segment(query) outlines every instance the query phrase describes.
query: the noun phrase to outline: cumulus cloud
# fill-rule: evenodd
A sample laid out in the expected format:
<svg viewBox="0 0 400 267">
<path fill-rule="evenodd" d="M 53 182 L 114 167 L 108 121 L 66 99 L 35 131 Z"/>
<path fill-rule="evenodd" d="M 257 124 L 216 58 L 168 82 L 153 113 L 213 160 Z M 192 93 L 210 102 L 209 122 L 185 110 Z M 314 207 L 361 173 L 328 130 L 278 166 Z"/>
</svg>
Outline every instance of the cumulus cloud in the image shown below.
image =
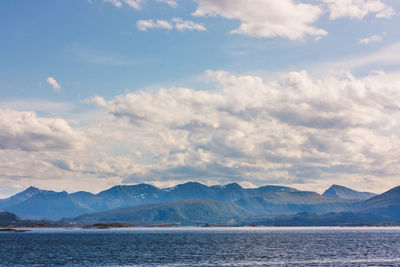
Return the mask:
<svg viewBox="0 0 400 267">
<path fill-rule="evenodd" d="M 20 192 L 30 185 L 45 189 L 74 192 L 83 190 L 91 192 L 97 192 L 123 182 L 121 177 L 110 174 L 105 175 L 108 167 L 102 165 L 104 161 L 108 161 L 111 167 L 117 168 L 116 161 L 121 160 L 121 166 L 127 162 L 120 158 L 115 158 L 109 160 L 110 156 L 99 153 L 86 153 L 74 151 L 34 151 L 12 150 L 0 150 L 0 183 L 3 185 L 0 190 L 0 197 L 7 197 L 14 193 Z M 94 171 L 86 171 L 90 167 Z"/>
<path fill-rule="evenodd" d="M 379 73 L 358 79 L 350 74 L 339 77 L 328 77 L 318 80 L 313 79 L 306 71 L 289 73 L 279 80 L 267 82 L 256 76 L 236 76 L 223 71 L 211 72 L 207 75 L 216 82 L 217 89 L 210 91 L 202 91 L 185 88 L 161 89 L 155 93 L 145 92 L 132 93 L 118 96 L 108 101 L 98 96 L 92 101 L 102 106 L 119 121 L 129 124 L 132 146 L 143 155 L 140 173 L 132 173 L 124 181 L 153 180 L 164 181 L 189 179 L 203 181 L 227 182 L 232 181 L 250 182 L 257 185 L 266 183 L 287 184 L 310 184 L 322 186 L 341 181 L 348 185 L 369 179 L 377 188 L 395 184 L 395 178 L 399 170 L 400 140 L 398 133 L 400 110 L 400 94 L 397 89 L 400 85 L 398 76 Z"/>
<path fill-rule="evenodd" d="M 302 189 L 323 190 L 334 182 L 366 190 L 382 191 L 396 185 L 398 181 L 400 150 L 400 91 L 400 81 L 398 73 L 376 72 L 364 77 L 355 77 L 348 73 L 341 76 L 330 76 L 320 79 L 313 78 L 306 71 L 287 73 L 277 80 L 267 81 L 255 75 L 235 75 L 222 71 L 208 71 L 206 77 L 215 84 L 215 89 L 197 90 L 186 88 L 172 88 L 123 94 L 108 100 L 98 95 L 87 101 L 103 108 L 89 114 L 80 114 L 79 130 L 71 127 L 65 120 L 39 117 L 34 113 L 9 110 L 0 110 L 0 182 L 18 187 L 6 189 L 18 191 L 28 184 L 58 190 L 64 189 L 97 191 L 119 183 L 138 183 L 145 182 L 163 186 L 194 180 L 208 184 L 218 184 L 238 182 L 244 185 L 287 184 Z"/>
<path fill-rule="evenodd" d="M 387 5 L 380 0 L 324 0 L 322 1 L 328 5 L 330 15 L 330 19 L 336 19 L 346 17 L 353 19 L 362 19 L 366 16 L 370 14 L 375 14 L 375 18 L 388 18 L 392 17 L 395 13 L 392 7 Z"/>
<path fill-rule="evenodd" d="M 57 81 L 52 77 L 48 77 L 46 80 L 48 84 L 50 84 L 54 90 L 55 91 L 57 92 L 61 90 L 61 87 Z"/>
<path fill-rule="evenodd" d="M 192 21 L 184 20 L 181 18 L 172 18 L 171 22 L 163 20 L 159 20 L 153 21 L 152 19 L 148 20 L 141 20 L 137 21 L 137 28 L 142 31 L 146 31 L 149 29 L 163 29 L 170 30 L 174 28 L 180 31 L 190 30 L 191 31 L 195 30 L 200 31 L 206 31 L 206 29 L 203 25 L 196 23 Z"/>
<path fill-rule="evenodd" d="M 154 21 L 150 19 L 151 20 L 141 20 L 137 21 L 137 28 L 142 31 L 146 31 L 149 29 L 162 29 L 171 30 L 173 27 L 170 22 L 163 20 L 158 20 Z"/>
<path fill-rule="evenodd" d="M 220 16 L 225 18 L 239 20 L 242 24 L 236 29 L 230 32 L 232 33 L 258 37 L 281 37 L 293 40 L 303 38 L 308 35 L 319 37 L 326 35 L 327 32 L 312 25 L 319 17 L 323 12 L 320 7 L 304 3 L 296 3 L 291 0 L 283 0 L 279 1 L 273 0 L 256 0 L 252 1 L 242 0 L 195 0 L 198 4 L 198 9 L 192 14 L 195 16 Z"/>
<path fill-rule="evenodd" d="M 375 42 L 380 42 L 382 41 L 382 37 L 377 35 L 373 35 L 373 36 L 365 38 L 362 38 L 358 41 L 362 44 L 367 44 Z"/>
<path fill-rule="evenodd" d="M 6 109 L 0 109 L 0 149 L 16 149 L 28 151 L 59 150 L 74 150 L 82 148 L 87 140 L 82 133 L 73 129 L 64 119 L 54 118 L 43 118 L 39 117 L 33 112 L 23 112 Z"/>
</svg>

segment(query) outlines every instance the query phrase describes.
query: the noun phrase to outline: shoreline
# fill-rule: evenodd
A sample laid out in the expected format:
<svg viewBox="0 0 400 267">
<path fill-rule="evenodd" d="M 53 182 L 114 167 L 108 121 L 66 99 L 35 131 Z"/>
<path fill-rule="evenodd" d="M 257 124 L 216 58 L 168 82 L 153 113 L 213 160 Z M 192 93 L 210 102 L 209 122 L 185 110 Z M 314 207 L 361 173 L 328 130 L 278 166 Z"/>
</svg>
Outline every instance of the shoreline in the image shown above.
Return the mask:
<svg viewBox="0 0 400 267">
<path fill-rule="evenodd" d="M 93 231 L 159 231 L 226 231 L 224 230 L 233 231 L 252 231 L 250 230 L 259 231 L 307 231 L 313 230 L 315 231 L 322 230 L 326 231 L 333 230 L 400 230 L 400 226 L 228 226 L 220 227 L 222 226 L 214 227 L 190 226 L 138 226 L 116 227 L 78 227 L 80 226 L 72 227 L 0 227 L 0 233 L 22 233 L 29 232 L 34 233 L 43 232 L 41 233 L 51 232 L 78 231 L 88 232 Z"/>
</svg>

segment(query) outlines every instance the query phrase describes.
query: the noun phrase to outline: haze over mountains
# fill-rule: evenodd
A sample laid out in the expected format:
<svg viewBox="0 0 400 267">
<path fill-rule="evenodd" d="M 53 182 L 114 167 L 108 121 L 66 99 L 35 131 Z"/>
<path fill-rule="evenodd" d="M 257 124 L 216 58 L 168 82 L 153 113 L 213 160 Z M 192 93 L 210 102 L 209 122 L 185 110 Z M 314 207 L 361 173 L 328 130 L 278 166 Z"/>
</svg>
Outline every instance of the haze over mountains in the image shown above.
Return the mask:
<svg viewBox="0 0 400 267">
<path fill-rule="evenodd" d="M 224 185 L 208 186 L 194 182 L 190 182 L 172 187 L 161 189 L 148 184 L 128 185 L 115 186 L 98 194 L 94 194 L 82 191 L 73 193 L 48 191 L 30 187 L 24 191 L 5 199 L 0 199 L 0 209 L 16 214 L 19 218 L 31 220 L 61 220 L 65 222 L 77 224 L 110 223 L 119 222 L 140 225 L 146 225 L 166 223 L 179 223 L 183 224 L 200 223 L 228 224 L 232 225 L 244 223 L 251 223 L 269 225 L 299 225 L 308 224 L 315 225 L 339 222 L 343 223 L 356 222 L 360 223 L 364 222 L 372 223 L 400 221 L 400 189 L 393 189 L 381 195 L 365 192 L 359 192 L 342 186 L 334 185 L 322 194 L 281 186 L 264 186 L 257 188 L 244 188 L 235 183 Z"/>
</svg>

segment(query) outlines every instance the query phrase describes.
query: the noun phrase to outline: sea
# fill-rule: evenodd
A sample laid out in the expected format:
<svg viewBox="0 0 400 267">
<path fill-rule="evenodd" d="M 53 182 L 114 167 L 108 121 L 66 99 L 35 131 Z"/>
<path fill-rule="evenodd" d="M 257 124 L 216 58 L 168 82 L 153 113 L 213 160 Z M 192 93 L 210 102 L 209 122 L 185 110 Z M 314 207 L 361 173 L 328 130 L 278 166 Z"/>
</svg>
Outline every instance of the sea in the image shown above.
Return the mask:
<svg viewBox="0 0 400 267">
<path fill-rule="evenodd" d="M 99 229 L 31 229 L 27 232 L 22 233 L 0 232 L 0 266 L 400 266 L 400 228 L 376 227 L 253 227 L 224 228 L 179 227 L 175 228 L 137 228 Z"/>
</svg>

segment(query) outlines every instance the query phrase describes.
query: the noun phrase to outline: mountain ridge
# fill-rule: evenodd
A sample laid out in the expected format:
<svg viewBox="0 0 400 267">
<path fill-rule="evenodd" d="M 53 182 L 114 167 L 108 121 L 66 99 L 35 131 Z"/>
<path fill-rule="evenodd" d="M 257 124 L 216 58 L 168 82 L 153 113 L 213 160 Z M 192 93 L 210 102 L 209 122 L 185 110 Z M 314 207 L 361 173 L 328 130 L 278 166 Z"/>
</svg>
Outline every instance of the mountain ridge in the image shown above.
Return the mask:
<svg viewBox="0 0 400 267">
<path fill-rule="evenodd" d="M 207 186 L 197 182 L 190 182 L 167 188 L 159 188 L 149 184 L 125 185 L 117 185 L 102 191 L 97 194 L 81 191 L 69 194 L 65 191 L 61 192 L 57 192 L 37 189 L 31 198 L 15 198 L 15 196 L 22 195 L 28 195 L 28 191 L 32 190 L 31 187 L 9 198 L 15 199 L 11 205 L 1 207 L 5 210 L 12 212 L 25 219 L 37 219 L 56 220 L 66 217 L 72 217 L 88 213 L 92 213 L 144 204 L 182 200 L 199 199 L 206 199 L 227 202 L 232 202 L 244 197 L 252 196 L 268 192 L 296 192 L 296 189 L 289 187 L 268 185 L 257 188 L 244 188 L 235 183 L 223 185 Z M 49 204 L 43 199 L 49 198 Z"/>
<path fill-rule="evenodd" d="M 67 225 L 71 223 L 78 225 L 101 223 L 126 223 L 145 226 L 157 224 L 190 225 L 212 224 L 233 225 L 299 226 L 323 226 L 336 225 L 340 226 L 373 225 L 400 225 L 400 186 L 391 189 L 384 193 L 362 201 L 327 197 L 311 191 L 301 191 L 285 187 L 270 187 L 266 186 L 253 189 L 244 189 L 236 184 L 224 186 L 207 186 L 197 183 L 188 183 L 171 188 L 160 189 L 150 185 L 142 184 L 136 186 L 116 186 L 104 191 L 100 197 L 106 195 L 110 200 L 110 197 L 133 199 L 141 199 L 155 196 L 151 194 L 176 192 L 175 198 L 181 199 L 175 200 L 146 203 L 102 211 L 97 211 L 92 204 L 86 201 L 95 199 L 94 203 L 97 205 L 96 198 L 100 196 L 83 191 L 70 194 L 66 192 L 43 191 L 30 197 L 31 201 L 25 200 L 14 206 L 21 208 L 20 204 L 40 204 L 41 212 L 51 212 L 55 210 L 64 210 L 62 219 L 53 225 Z M 3 217 L 7 220 L 13 220 L 22 225 L 32 221 L 26 220 L 18 214 L 3 213 Z M 205 193 L 210 198 L 218 197 L 225 201 L 210 199 L 185 199 L 203 197 Z M 74 209 L 78 209 L 80 215 L 74 216 Z M 193 189 L 197 190 L 195 194 L 190 194 Z M 33 210 L 38 207 L 28 206 Z M 160 194 L 157 198 L 165 197 Z M 225 190 L 232 188 L 235 190 Z M 72 210 L 68 210 L 63 205 Z"/>
<path fill-rule="evenodd" d="M 196 182 L 189 182 L 166 188 L 159 188 L 150 184 L 122 185 L 117 185 L 96 194 L 80 191 L 72 193 L 43 190 L 34 187 L 30 187 L 23 191 L 1 202 L 13 204 L 2 208 L 14 213 L 22 219 L 37 220 L 58 220 L 64 218 L 70 218 L 86 214 L 96 213 L 148 204 L 190 200 L 212 200 L 220 202 L 231 202 L 244 209 L 256 214 L 273 214 L 292 213 L 310 211 L 319 213 L 330 212 L 338 212 L 357 208 L 358 202 L 353 200 L 330 198 L 314 192 L 302 191 L 290 187 L 273 185 L 267 185 L 256 188 L 244 188 L 236 183 L 209 186 Z"/>
</svg>

